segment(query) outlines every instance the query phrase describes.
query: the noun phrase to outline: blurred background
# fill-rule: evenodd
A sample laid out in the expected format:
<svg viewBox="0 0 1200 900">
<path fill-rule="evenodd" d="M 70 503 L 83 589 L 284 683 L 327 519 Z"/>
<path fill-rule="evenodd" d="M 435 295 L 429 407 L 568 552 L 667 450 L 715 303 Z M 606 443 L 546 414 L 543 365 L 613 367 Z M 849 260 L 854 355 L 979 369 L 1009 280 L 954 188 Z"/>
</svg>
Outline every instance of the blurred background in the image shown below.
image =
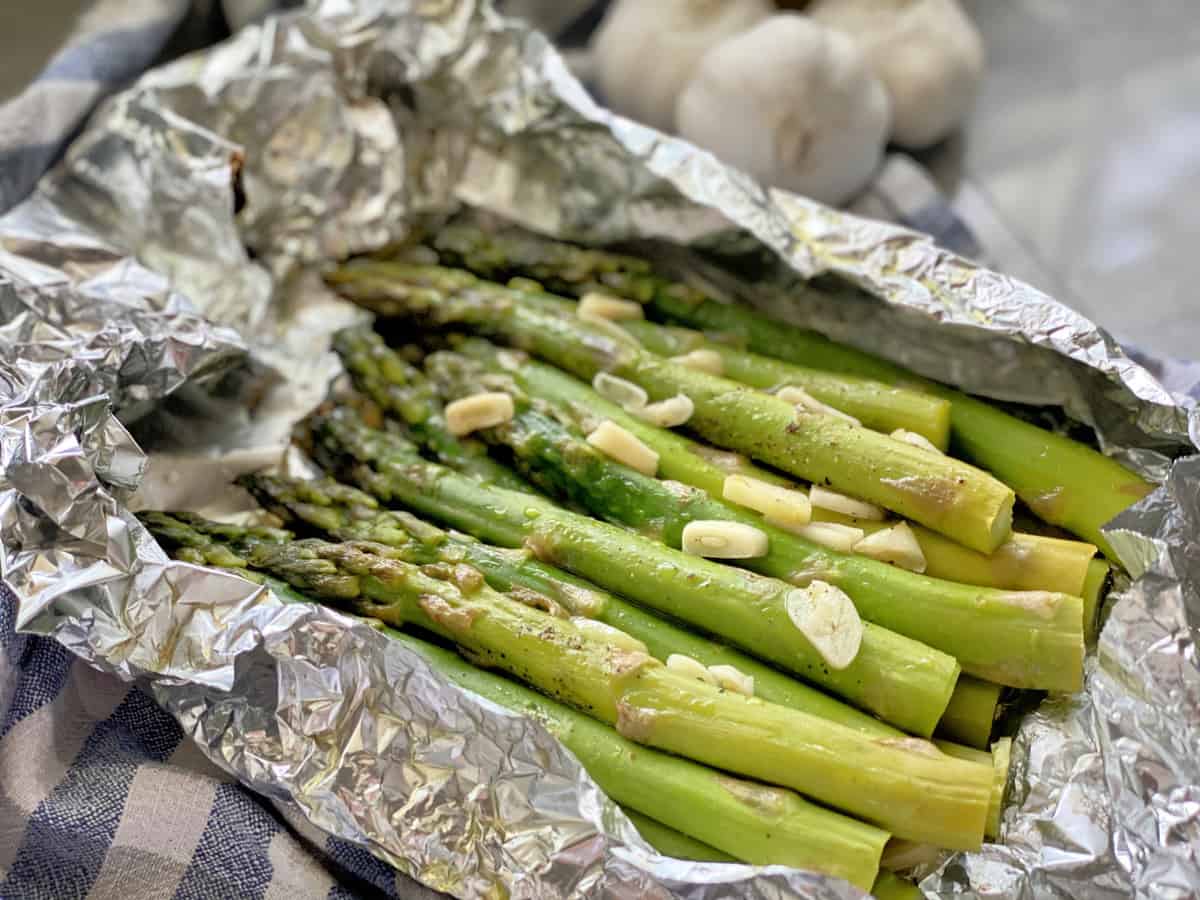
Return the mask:
<svg viewBox="0 0 1200 900">
<path fill-rule="evenodd" d="M 1161 0 L 1149 7 L 1112 0 L 962 0 L 959 4 L 981 39 L 985 60 L 974 97 L 949 135 L 923 148 L 889 146 L 888 156 L 915 160 L 918 180 L 925 176 L 972 234 L 980 255 L 995 267 L 1031 282 L 1100 322 L 1121 339 L 1148 353 L 1194 359 L 1200 356 L 1200 82 L 1200 7 L 1192 0 Z M 89 0 L 5 0 L 0 35 L 0 103 L 19 95 L 87 16 L 100 14 Z M 506 8 L 533 16 L 571 52 L 569 58 L 598 93 L 604 94 L 604 79 L 597 74 L 595 35 L 609 4 L 547 0 L 510 0 Z M 195 0 L 189 15 L 161 55 L 167 57 L 202 44 L 275 5 L 269 0 Z M 145 6 L 154 0 L 125 0 L 124 5 Z M 727 67 L 739 64 L 727 54 Z"/>
</svg>

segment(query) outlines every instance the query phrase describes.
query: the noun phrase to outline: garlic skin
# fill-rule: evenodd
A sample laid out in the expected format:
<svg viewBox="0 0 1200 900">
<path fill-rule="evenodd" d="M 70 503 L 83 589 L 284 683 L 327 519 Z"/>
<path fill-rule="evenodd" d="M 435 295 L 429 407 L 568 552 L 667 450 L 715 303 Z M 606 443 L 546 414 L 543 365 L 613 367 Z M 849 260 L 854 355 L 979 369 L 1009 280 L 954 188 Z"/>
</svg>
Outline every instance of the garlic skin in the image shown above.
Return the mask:
<svg viewBox="0 0 1200 900">
<path fill-rule="evenodd" d="M 768 0 L 617 0 L 608 10 L 591 43 L 595 75 L 606 105 L 616 112 L 668 133 L 674 131 L 676 100 L 703 54 L 725 38 L 739 33 L 771 15 L 774 9 Z"/>
<path fill-rule="evenodd" d="M 865 186 L 879 164 L 890 124 L 890 109 L 886 91 L 850 38 L 796 14 L 778 14 L 706 52 L 677 102 L 676 121 L 680 135 L 743 170 L 765 184 L 790 190 L 834 206 L 844 203 Z"/>
<path fill-rule="evenodd" d="M 975 97 L 983 73 L 985 54 L 980 34 L 956 0 L 815 0 L 807 10 L 813 20 L 848 35 L 862 53 L 875 74 L 884 82 L 892 102 L 892 139 L 897 143 L 912 150 L 928 147 L 947 136 L 963 120 Z"/>
</svg>

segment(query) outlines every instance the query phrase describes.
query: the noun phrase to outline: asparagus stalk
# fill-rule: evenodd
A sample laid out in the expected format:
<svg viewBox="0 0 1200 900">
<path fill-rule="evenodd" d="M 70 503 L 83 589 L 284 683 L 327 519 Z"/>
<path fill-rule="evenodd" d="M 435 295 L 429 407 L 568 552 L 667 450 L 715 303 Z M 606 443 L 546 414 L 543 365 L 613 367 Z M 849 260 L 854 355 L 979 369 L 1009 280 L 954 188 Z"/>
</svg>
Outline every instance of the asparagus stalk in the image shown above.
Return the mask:
<svg viewBox="0 0 1200 900">
<path fill-rule="evenodd" d="M 949 757 L 922 740 L 880 741 L 806 714 L 720 689 L 674 671 L 645 654 L 598 640 L 567 620 L 491 590 L 475 570 L 463 564 L 417 567 L 392 557 L 386 547 L 361 543 L 334 544 L 310 540 L 285 543 L 251 543 L 243 549 L 248 567 L 280 578 L 299 590 L 393 625 L 411 625 L 452 641 L 479 663 L 506 670 L 555 698 L 617 728 L 622 737 L 742 775 L 791 788 L 903 836 L 954 848 L 979 847 L 990 796 L 992 774 L 987 767 Z M 831 853 L 854 846 L 858 859 L 851 874 L 869 884 L 886 835 L 814 807 L 808 812 L 824 818 L 824 827 L 811 829 L 813 841 L 828 833 Z M 743 800 L 752 805 L 764 803 L 759 785 Z M 819 857 L 808 863 L 828 867 Z"/>
<path fill-rule="evenodd" d="M 544 597 L 552 605 L 574 615 L 589 617 L 618 629 L 643 642 L 652 656 L 664 661 L 673 654 L 688 656 L 707 666 L 726 665 L 754 678 L 754 696 L 842 724 L 865 734 L 883 738 L 902 738 L 904 733 L 738 651 L 712 641 L 647 612 L 576 577 L 532 558 L 528 551 L 494 547 L 454 532 L 446 532 L 409 514 L 380 508 L 372 495 L 331 480 L 300 481 L 253 473 L 239 478 L 239 483 L 253 494 L 262 506 L 281 518 L 290 528 L 315 529 L 339 540 L 363 540 L 383 544 L 398 552 L 404 561 L 416 564 L 465 562 L 481 572 L 491 587 L 502 592 L 517 592 Z"/>
<path fill-rule="evenodd" d="M 649 424 L 599 395 L 590 386 L 551 366 L 499 349 L 483 339 L 474 338 L 459 342 L 458 350 L 494 372 L 509 375 L 528 395 L 553 405 L 559 413 L 567 416 L 586 432 L 606 418 L 627 429 L 659 455 L 658 476 L 698 487 L 713 496 L 721 496 L 726 476 L 740 474 L 780 486 L 795 486 L 787 478 L 757 466 L 741 455 L 716 450 L 675 432 Z M 1043 590 L 1080 596 L 1095 547 L 1091 544 L 1028 533 L 1015 533 L 990 556 L 965 547 L 919 525 L 912 528 L 926 560 L 926 574 L 939 579 L 1012 590 Z M 851 519 L 826 510 L 813 509 L 813 520 L 849 523 L 869 532 L 895 524 Z"/>
<path fill-rule="evenodd" d="M 865 625 L 857 658 L 840 670 L 828 665 L 810 639 L 793 621 L 788 606 L 799 599 L 790 585 L 676 551 L 652 539 L 559 508 L 540 498 L 476 483 L 420 458 L 404 439 L 365 427 L 352 411 L 343 409 L 314 420 L 314 449 L 321 464 L 340 472 L 385 502 L 403 506 L 496 545 L 529 548 L 540 560 L 564 568 L 609 590 L 725 638 L 744 649 L 824 687 L 906 731 L 928 737 L 948 703 L 960 667 L 952 657 L 871 625 Z"/>
<path fill-rule="evenodd" d="M 437 327 L 459 326 L 497 336 L 588 379 L 603 369 L 638 384 L 657 400 L 685 393 L 695 406 L 688 426 L 716 445 L 740 451 L 791 473 L 884 506 L 986 553 L 1008 538 L 1014 497 L 1012 491 L 982 471 L 824 413 L 804 409 L 732 381 L 674 363 L 613 338 L 611 333 L 576 317 L 558 314 L 521 299 L 530 295 L 475 279 L 467 273 L 435 267 L 382 263 L 346 267 L 326 276 L 338 292 L 384 315 L 404 315 Z"/>
<path fill-rule="evenodd" d="M 989 838 L 995 838 L 999 836 L 1009 770 L 1011 762 L 1011 738 L 1001 738 L 992 745 L 991 752 L 975 749 L 950 742 L 934 742 L 942 752 L 956 758 L 991 766 L 994 774 L 987 826 L 985 832 Z"/>
<path fill-rule="evenodd" d="M 623 811 L 634 825 L 643 839 L 662 855 L 679 859 L 704 862 L 738 862 L 733 856 L 666 825 L 631 808 L 624 808 Z"/>
<path fill-rule="evenodd" d="M 645 303 L 655 318 L 737 338 L 749 349 L 763 355 L 832 372 L 855 375 L 908 388 L 918 387 L 951 402 L 951 436 L 967 456 L 1005 481 L 1042 519 L 1067 529 L 1097 545 L 1110 559 L 1114 555 L 1100 528 L 1152 489 L 1151 484 L 1091 447 L 1026 422 L 973 397 L 813 332 L 774 320 L 745 307 L 715 301 L 692 287 L 661 278 L 642 259 L 585 249 L 515 230 L 493 233 L 465 224 L 451 226 L 437 235 L 434 245 L 443 261 L 458 263 L 489 277 L 533 276 L 556 292 L 575 294 L 598 289 Z"/>
<path fill-rule="evenodd" d="M 768 537 L 767 553 L 737 563 L 766 576 L 803 584 L 817 578 L 842 588 L 855 602 L 864 618 L 954 655 L 966 672 L 1007 685 L 1076 691 L 1081 684 L 1083 648 L 1081 599 L 1064 594 L 1001 592 L 940 582 L 861 557 L 836 553 L 772 525 L 753 512 L 714 498 L 705 492 L 646 476 L 596 451 L 569 429 L 531 407 L 524 393 L 509 382 L 517 413 L 509 423 L 480 431 L 481 437 L 506 445 L 525 475 L 551 493 L 562 495 L 599 516 L 658 537 L 671 547 L 680 547 L 684 526 L 695 521 L 726 520 L 756 527 Z M 462 396 L 478 391 L 478 369 L 458 353 L 437 353 L 427 360 L 429 371 L 448 396 Z M 493 388 L 505 384 L 491 375 Z"/>
<path fill-rule="evenodd" d="M 407 425 L 415 438 L 432 452 L 438 460 L 476 478 L 516 490 L 529 490 L 530 486 L 516 476 L 512 470 L 487 456 L 486 448 L 479 441 L 455 436 L 447 427 L 439 399 L 423 374 L 386 346 L 369 325 L 345 328 L 334 335 L 333 346 L 353 379 L 357 388 L 385 411 L 396 416 Z"/>
<path fill-rule="evenodd" d="M 738 382 L 769 391 L 789 386 L 801 387 L 816 399 L 856 418 L 866 427 L 886 433 L 904 429 L 921 434 L 943 451 L 948 445 L 950 424 L 949 403 L 926 393 L 854 376 L 826 372 L 755 354 L 725 342 L 709 340 L 703 333 L 690 329 L 662 325 L 641 319 L 628 319 L 617 323 L 645 349 L 660 356 L 675 357 L 701 351 L 715 355 L 721 375 Z M 549 310 L 572 315 L 576 312 L 572 301 L 546 293 L 537 282 L 523 279 L 509 283 L 511 287 L 522 287 L 526 302 L 537 303 Z"/>
<path fill-rule="evenodd" d="M 998 710 L 1002 688 L 994 683 L 964 676 L 959 681 L 939 725 L 939 733 L 974 748 L 983 748 L 988 746 Z"/>
<path fill-rule="evenodd" d="M 380 509 L 373 496 L 331 480 L 301 481 L 260 474 L 243 475 L 238 482 L 290 527 L 312 527 L 341 540 L 361 540 L 381 543 L 399 552 L 403 561 L 420 564 L 465 562 L 481 572 L 490 586 L 499 591 L 546 598 L 550 607 L 599 620 L 647 643 L 650 654 L 664 661 L 672 654 L 688 655 L 706 665 L 731 665 L 755 679 L 755 696 L 837 722 L 869 735 L 887 739 L 901 739 L 904 733 L 802 684 L 742 654 L 713 643 L 647 613 L 568 574 L 530 558 L 527 552 L 492 547 L 456 533 L 446 532 L 407 513 Z M 943 751 L 962 757 L 971 751 L 944 741 L 936 742 Z M 987 747 L 986 734 L 980 746 Z"/>
</svg>

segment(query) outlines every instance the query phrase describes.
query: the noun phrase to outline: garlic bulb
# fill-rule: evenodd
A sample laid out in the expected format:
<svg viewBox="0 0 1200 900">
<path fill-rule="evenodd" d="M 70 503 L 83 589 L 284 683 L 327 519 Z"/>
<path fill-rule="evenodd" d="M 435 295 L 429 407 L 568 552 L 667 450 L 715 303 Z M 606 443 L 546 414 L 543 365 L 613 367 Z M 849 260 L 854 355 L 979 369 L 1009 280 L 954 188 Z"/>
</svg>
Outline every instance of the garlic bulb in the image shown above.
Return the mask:
<svg viewBox="0 0 1200 900">
<path fill-rule="evenodd" d="M 615 111 L 666 132 L 673 131 L 676 98 L 704 53 L 725 38 L 741 32 L 772 14 L 772 5 L 766 0 L 618 0 L 609 9 L 592 42 L 594 70 L 606 104 Z"/>
<path fill-rule="evenodd" d="M 959 124 L 970 108 L 982 76 L 985 52 L 979 32 L 955 0 L 815 0 L 807 11 L 815 21 L 849 35 L 887 89 L 892 103 L 892 137 L 900 145 L 917 149 L 927 147 L 946 136 Z"/>
<path fill-rule="evenodd" d="M 681 135 L 767 184 L 791 190 L 830 204 L 841 204 L 866 185 L 880 161 L 890 122 L 886 91 L 849 38 L 797 14 L 778 14 L 723 42 L 705 54 L 678 100 L 675 119 Z"/>
</svg>

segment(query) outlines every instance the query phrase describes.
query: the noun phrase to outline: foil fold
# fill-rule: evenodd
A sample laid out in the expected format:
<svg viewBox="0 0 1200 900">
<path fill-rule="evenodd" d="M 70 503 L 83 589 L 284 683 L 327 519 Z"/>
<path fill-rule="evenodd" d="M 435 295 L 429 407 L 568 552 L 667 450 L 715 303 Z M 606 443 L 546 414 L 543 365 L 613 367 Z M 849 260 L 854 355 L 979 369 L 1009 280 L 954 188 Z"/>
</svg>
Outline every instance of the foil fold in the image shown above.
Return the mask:
<svg viewBox="0 0 1200 900">
<path fill-rule="evenodd" d="M 314 0 L 307 9 L 244 30 L 226 43 L 153 72 L 104 106 L 32 198 L 0 219 L 0 574 L 20 598 L 19 628 L 53 636 L 96 666 L 142 683 L 216 762 L 268 797 L 295 805 L 317 826 L 360 845 L 425 883 L 463 897 L 490 896 L 498 889 L 521 896 L 855 897 L 843 882 L 779 868 L 687 864 L 655 856 L 573 760 L 542 728 L 460 691 L 376 631 L 327 609 L 293 605 L 240 578 L 167 560 L 128 509 L 174 505 L 229 514 L 248 507 L 245 495 L 213 487 L 284 455 L 289 424 L 319 402 L 337 369 L 328 335 L 362 315 L 323 290 L 314 266 L 396 240 L 467 205 L 570 239 L 631 243 L 732 300 L 747 302 L 966 389 L 1003 400 L 1057 407 L 1095 428 L 1101 446 L 1163 486 L 1119 518 L 1108 531 L 1132 577 L 1108 602 L 1108 622 L 1088 663 L 1085 693 L 1049 700 L 1020 724 L 1002 844 L 949 857 L 921 883 L 929 896 L 1187 897 L 1200 893 L 1200 545 L 1200 415 L 1128 358 L 1105 332 L 1032 288 L 947 253 L 920 235 L 764 188 L 685 143 L 614 116 L 593 102 L 543 36 L 473 0 Z"/>
</svg>

